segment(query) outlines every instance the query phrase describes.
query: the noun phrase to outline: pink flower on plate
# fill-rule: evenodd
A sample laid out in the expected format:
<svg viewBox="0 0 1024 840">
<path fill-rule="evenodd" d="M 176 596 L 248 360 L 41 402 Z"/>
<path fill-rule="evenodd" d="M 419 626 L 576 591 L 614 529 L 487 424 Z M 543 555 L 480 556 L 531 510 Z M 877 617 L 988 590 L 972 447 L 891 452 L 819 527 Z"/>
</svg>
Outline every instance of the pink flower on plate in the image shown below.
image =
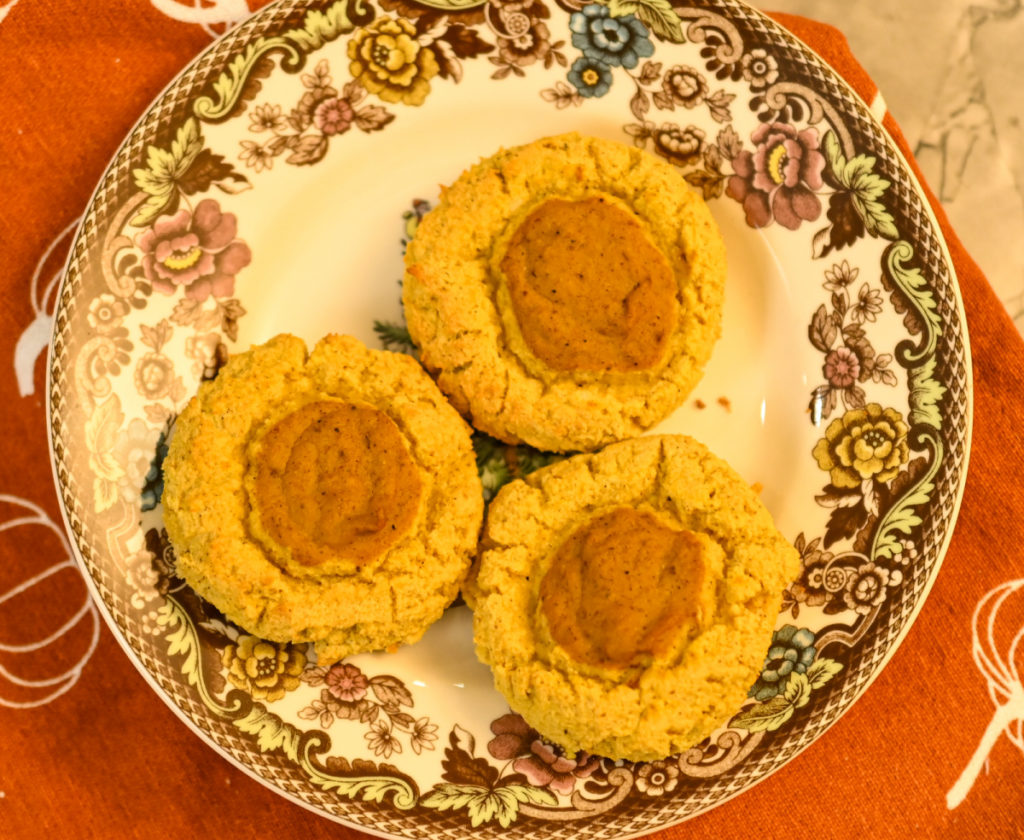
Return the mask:
<svg viewBox="0 0 1024 840">
<path fill-rule="evenodd" d="M 559 749 L 537 738 L 530 744 L 530 755 L 518 759 L 512 764 L 515 771 L 525 774 L 530 783 L 538 787 L 546 787 L 557 793 L 568 795 L 574 790 L 576 780 L 590 776 L 598 766 L 600 760 L 584 752 L 577 753 L 575 757 L 565 756 Z"/>
<path fill-rule="evenodd" d="M 815 192 L 823 187 L 822 175 L 826 162 L 820 150 L 817 129 L 809 128 L 799 131 L 783 122 L 760 125 L 750 137 L 756 148 L 751 152 L 743 149 L 731 160 L 734 171 L 728 182 L 727 195 L 742 203 L 748 224 L 754 227 L 764 227 L 774 219 L 788 229 L 794 230 L 804 221 L 812 221 L 820 215 L 821 203 Z"/>
<path fill-rule="evenodd" d="M 336 97 L 331 97 L 322 101 L 316 106 L 313 116 L 314 123 L 324 135 L 329 136 L 343 133 L 350 128 L 354 117 L 354 112 L 348 99 Z"/>
<path fill-rule="evenodd" d="M 345 702 L 355 702 L 360 700 L 367 694 L 368 680 L 358 667 L 350 664 L 340 663 L 332 666 L 324 678 L 328 690 L 332 695 Z"/>
<path fill-rule="evenodd" d="M 488 750 L 492 756 L 501 760 L 515 759 L 512 769 L 526 776 L 530 783 L 539 787 L 546 787 L 558 793 L 569 794 L 574 789 L 576 780 L 589 777 L 599 766 L 599 758 L 582 751 L 572 756 L 565 756 L 562 750 L 543 741 L 537 732 L 518 714 L 510 713 L 492 722 L 491 729 L 496 737 L 488 743 Z"/>
<path fill-rule="evenodd" d="M 143 253 L 142 265 L 147 278 L 155 290 L 171 296 L 178 287 L 183 287 L 187 297 L 204 302 L 209 296 L 224 297 L 233 294 L 235 275 L 251 261 L 251 251 L 245 243 L 236 239 L 237 227 L 236 216 L 222 212 L 217 201 L 205 198 L 191 211 L 183 208 L 173 215 L 163 215 L 149 228 L 137 236 L 136 243 Z"/>
<path fill-rule="evenodd" d="M 824 374 L 830 385 L 839 388 L 847 388 L 855 384 L 860 374 L 860 360 L 855 352 L 847 346 L 841 346 L 831 351 L 826 357 L 823 370 Z"/>
<path fill-rule="evenodd" d="M 536 730 L 529 726 L 521 716 L 515 713 L 509 713 L 493 721 L 490 728 L 496 737 L 488 743 L 488 750 L 492 756 L 501 760 L 508 760 L 530 753 L 530 745 L 539 735 Z"/>
</svg>

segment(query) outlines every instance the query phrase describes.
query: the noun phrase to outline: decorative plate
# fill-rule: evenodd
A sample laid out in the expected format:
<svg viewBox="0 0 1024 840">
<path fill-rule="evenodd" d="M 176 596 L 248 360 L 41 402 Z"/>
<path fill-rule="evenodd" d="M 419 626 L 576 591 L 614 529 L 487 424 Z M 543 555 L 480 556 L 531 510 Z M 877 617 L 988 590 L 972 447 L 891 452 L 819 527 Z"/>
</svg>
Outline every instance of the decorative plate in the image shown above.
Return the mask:
<svg viewBox="0 0 1024 840">
<path fill-rule="evenodd" d="M 892 654 L 926 597 L 950 537 L 965 478 L 971 415 L 969 348 L 956 281 L 938 227 L 907 165 L 867 108 L 818 57 L 765 16 L 733 0 L 337 0 L 281 0 L 222 38 L 192 63 L 141 118 L 102 179 L 75 242 L 59 299 L 50 365 L 49 406 L 56 482 L 73 544 L 110 627 L 160 696 L 215 749 L 281 794 L 342 823 L 395 837 L 554 837 L 571 821 L 577 836 L 629 836 L 685 820 L 737 795 L 798 754 L 855 702 Z M 638 765 L 561 752 L 510 712 L 473 655 L 468 608 L 457 605 L 415 645 L 320 668 L 307 647 L 267 643 L 230 624 L 180 582 L 161 521 L 161 462 L 174 419 L 201 380 L 214 376 L 228 353 L 287 330 L 311 342 L 332 331 L 408 351 L 399 305 L 402 249 L 442 185 L 497 148 L 571 130 L 618 139 L 668 159 L 707 199 L 726 237 L 730 263 L 723 336 L 698 390 L 659 430 L 691 432 L 763 488 L 763 499 L 802 557 L 802 573 L 789 588 L 763 670 L 741 709 L 712 737 L 680 755 Z M 549 460 L 547 455 L 479 438 L 478 459 L 487 492 Z"/>
</svg>

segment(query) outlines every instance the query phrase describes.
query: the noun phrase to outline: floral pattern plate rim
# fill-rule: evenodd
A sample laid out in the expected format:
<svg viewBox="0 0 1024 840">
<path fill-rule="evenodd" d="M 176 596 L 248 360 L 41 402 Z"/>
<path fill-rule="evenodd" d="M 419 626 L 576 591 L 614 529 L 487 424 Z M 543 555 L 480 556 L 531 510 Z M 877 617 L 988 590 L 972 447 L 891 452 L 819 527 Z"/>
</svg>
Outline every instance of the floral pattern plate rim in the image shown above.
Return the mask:
<svg viewBox="0 0 1024 840">
<path fill-rule="evenodd" d="M 946 247 L 919 185 L 882 128 L 834 72 L 777 24 L 735 0 L 278 0 L 220 39 L 183 71 L 134 127 L 100 183 L 73 246 L 59 298 L 50 357 L 48 407 L 55 480 L 74 549 L 108 624 L 132 660 L 173 710 L 218 752 L 282 795 L 333 820 L 394 837 L 556 836 L 570 820 L 578 836 L 633 836 L 691 818 L 744 791 L 802 751 L 855 702 L 892 654 L 926 599 L 952 532 L 966 474 L 971 418 L 970 358 L 961 301 Z M 708 201 L 726 236 L 730 266 L 723 337 L 692 399 L 657 430 L 691 432 L 763 487 L 763 499 L 803 559 L 749 698 L 712 737 L 677 756 L 636 764 L 565 752 L 542 739 L 497 696 L 472 650 L 470 611 L 455 605 L 416 645 L 322 667 L 307 647 L 261 641 L 227 622 L 178 580 L 160 514 L 161 464 L 175 416 L 201 381 L 214 376 L 230 351 L 288 330 L 311 340 L 333 330 L 411 353 L 399 306 L 402 249 L 443 184 L 482 154 L 568 129 L 620 139 L 668 159 Z M 475 443 L 486 494 L 554 457 L 477 436 Z"/>
</svg>

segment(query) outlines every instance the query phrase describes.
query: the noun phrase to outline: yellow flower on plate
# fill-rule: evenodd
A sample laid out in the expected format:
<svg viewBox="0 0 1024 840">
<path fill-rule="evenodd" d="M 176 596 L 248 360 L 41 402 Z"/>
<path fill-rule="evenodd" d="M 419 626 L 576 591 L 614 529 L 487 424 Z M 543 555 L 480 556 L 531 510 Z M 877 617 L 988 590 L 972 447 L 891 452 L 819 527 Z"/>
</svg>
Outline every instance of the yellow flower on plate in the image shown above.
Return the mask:
<svg viewBox="0 0 1024 840">
<path fill-rule="evenodd" d="M 888 481 L 895 477 L 901 466 L 908 461 L 909 451 L 906 439 L 908 428 L 899 412 L 891 408 L 882 408 L 878 403 L 870 403 L 863 408 L 850 410 L 827 426 L 824 438 L 820 439 L 814 447 L 813 454 L 820 468 L 829 472 L 834 486 L 842 488 L 858 487 L 864 480 Z"/>
<path fill-rule="evenodd" d="M 348 55 L 351 60 L 350 69 L 352 76 L 368 90 L 387 102 L 414 105 L 422 104 L 430 90 L 429 80 L 438 74 L 439 66 L 433 52 L 418 42 L 414 25 L 402 18 L 380 17 L 357 33 L 348 43 Z"/>
<path fill-rule="evenodd" d="M 261 699 L 270 702 L 280 699 L 288 692 L 297 688 L 300 683 L 300 675 L 306 664 L 306 655 L 290 645 L 269 642 L 250 635 L 241 635 L 236 644 L 226 646 L 222 656 L 222 662 L 228 669 L 227 679 L 235 686 L 250 693 L 254 699 Z"/>
</svg>

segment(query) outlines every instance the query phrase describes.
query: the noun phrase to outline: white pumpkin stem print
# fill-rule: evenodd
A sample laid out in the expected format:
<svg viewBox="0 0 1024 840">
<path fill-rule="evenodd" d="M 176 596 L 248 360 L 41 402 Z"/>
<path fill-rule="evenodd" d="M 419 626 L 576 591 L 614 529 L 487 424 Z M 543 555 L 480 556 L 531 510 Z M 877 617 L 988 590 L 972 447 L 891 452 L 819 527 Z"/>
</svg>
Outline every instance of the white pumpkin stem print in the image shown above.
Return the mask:
<svg viewBox="0 0 1024 840">
<path fill-rule="evenodd" d="M 1015 611 L 1013 616 L 1020 620 L 1024 615 L 1024 579 L 1017 579 L 1003 584 L 988 592 L 978 603 L 973 618 L 972 654 L 976 664 L 988 683 L 988 691 L 997 708 L 982 736 L 979 745 L 959 778 L 947 794 L 947 808 L 954 809 L 965 799 L 1000 735 L 1005 733 L 1016 746 L 1024 752 L 1024 687 L 1016 660 L 1024 638 L 1024 623 L 1019 627 L 1008 631 L 997 623 L 999 611 Z M 1009 631 L 1012 635 L 1007 643 L 1006 638 Z M 1011 600 L 1016 596 L 1016 604 Z"/>
</svg>

